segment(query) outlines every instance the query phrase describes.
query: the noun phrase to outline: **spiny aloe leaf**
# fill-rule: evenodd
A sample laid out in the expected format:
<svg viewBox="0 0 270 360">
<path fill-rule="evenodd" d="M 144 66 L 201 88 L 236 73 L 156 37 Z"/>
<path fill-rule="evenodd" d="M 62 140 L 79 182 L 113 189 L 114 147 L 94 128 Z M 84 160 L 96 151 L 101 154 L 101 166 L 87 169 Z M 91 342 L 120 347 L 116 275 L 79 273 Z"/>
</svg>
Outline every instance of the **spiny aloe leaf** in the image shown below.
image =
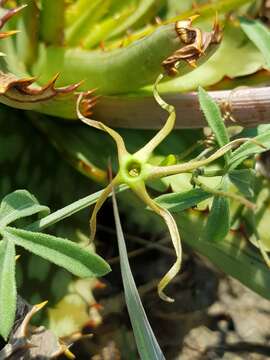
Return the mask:
<svg viewBox="0 0 270 360">
<path fill-rule="evenodd" d="M 222 117 L 221 112 L 218 106 L 210 96 L 203 88 L 199 87 L 199 91 L 198 95 L 199 95 L 200 106 L 204 114 L 208 124 L 211 128 L 220 147 L 226 145 L 229 141 L 229 136 Z M 231 152 L 230 152 L 226 154 L 225 153 L 224 157 L 228 163 Z"/>
<path fill-rule="evenodd" d="M 0 243 L 0 333 L 6 341 L 11 329 L 14 322 L 16 310 L 16 294 L 15 271 L 15 246 L 13 242 L 7 239 L 3 239 Z"/>
<path fill-rule="evenodd" d="M 20 78 L 10 73 L 5 73 L 0 71 L 0 101 L 5 104 L 13 107 L 28 110 L 34 110 L 53 114 L 57 115 L 63 111 L 63 101 L 67 112 L 71 115 L 75 116 L 76 102 L 76 97 L 73 92 L 81 85 L 79 83 L 61 88 L 56 88 L 55 83 L 59 75 L 57 75 L 45 85 L 41 87 L 35 85 L 35 78 Z M 60 109 L 56 109 L 59 104 Z"/>
<path fill-rule="evenodd" d="M 137 346 L 141 359 L 154 359 L 158 360 L 165 359 L 146 316 L 135 282 L 133 278 L 129 263 L 125 241 L 120 220 L 115 194 L 113 192 L 113 205 L 119 251 L 121 271 L 123 282 L 126 302 Z"/>
<path fill-rule="evenodd" d="M 33 215 L 39 213 L 43 216 L 48 215 L 50 211 L 48 207 L 40 205 L 35 197 L 26 190 L 17 190 L 3 198 L 0 208 L 0 228 L 2 228 L 16 220 L 25 217 Z"/>
<path fill-rule="evenodd" d="M 16 245 L 21 246 L 29 251 L 50 261 L 66 269 L 75 275 L 81 277 L 85 277 L 102 276 L 106 274 L 110 271 L 110 267 L 102 258 L 86 249 L 84 249 L 78 245 L 66 239 L 59 238 L 51 235 L 41 233 L 37 233 L 25 230 L 7 227 L 2 232 L 3 236 L 16 244 Z"/>
<path fill-rule="evenodd" d="M 268 69 L 270 68 L 270 33 L 269 29 L 258 20 L 248 19 L 243 17 L 239 17 L 241 27 L 247 36 L 262 53 L 266 61 Z"/>
</svg>

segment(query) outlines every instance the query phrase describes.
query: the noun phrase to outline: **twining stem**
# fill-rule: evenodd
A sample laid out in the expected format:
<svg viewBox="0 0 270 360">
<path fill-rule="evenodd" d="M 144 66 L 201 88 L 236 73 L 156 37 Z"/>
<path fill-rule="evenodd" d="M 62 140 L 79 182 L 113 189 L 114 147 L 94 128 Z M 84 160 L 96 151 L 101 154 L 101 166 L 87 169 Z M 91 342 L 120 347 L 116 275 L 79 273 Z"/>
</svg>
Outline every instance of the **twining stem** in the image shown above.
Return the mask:
<svg viewBox="0 0 270 360">
<path fill-rule="evenodd" d="M 200 181 L 197 177 L 193 177 L 192 179 L 193 183 L 194 183 L 198 186 L 203 190 L 207 192 L 217 196 L 221 196 L 233 199 L 244 205 L 248 208 L 254 210 L 256 209 L 256 204 L 253 203 L 247 199 L 243 197 L 238 195 L 231 192 L 224 191 L 211 188 L 206 185 Z"/>
<path fill-rule="evenodd" d="M 40 30 L 40 34 L 42 39 L 46 44 L 53 45 L 63 45 L 64 43 L 65 14 L 65 0 L 41 0 L 41 9 Z"/>
<path fill-rule="evenodd" d="M 158 285 L 158 293 L 161 299 L 168 302 L 174 302 L 174 299 L 170 298 L 164 293 L 164 289 L 179 272 L 181 267 L 182 253 L 181 240 L 177 225 L 173 217 L 169 211 L 165 209 L 158 205 L 155 201 L 151 199 L 146 190 L 144 182 L 141 182 L 132 189 L 143 202 L 147 205 L 157 214 L 163 218 L 168 228 L 173 244 L 176 254 L 176 261 L 166 274 L 162 278 Z"/>
<path fill-rule="evenodd" d="M 118 158 L 121 159 L 121 157 L 128 154 L 125 145 L 123 138 L 114 130 L 102 123 L 102 122 L 90 119 L 86 117 L 81 113 L 80 109 L 80 105 L 84 97 L 84 93 L 81 93 L 78 98 L 76 106 L 76 110 L 78 118 L 83 122 L 88 125 L 97 129 L 108 133 L 114 140 L 117 146 L 118 154 Z"/>
<path fill-rule="evenodd" d="M 61 209 L 56 211 L 45 217 L 27 226 L 26 229 L 30 231 L 38 232 L 43 230 L 48 227 L 53 225 L 58 222 L 96 203 L 97 201 L 104 191 L 103 189 L 95 193 L 87 196 Z M 117 187 L 116 192 L 121 192 L 129 188 L 125 185 L 121 185 Z M 107 195 L 111 197 L 111 194 Z"/>
<path fill-rule="evenodd" d="M 175 108 L 164 101 L 160 96 L 158 92 L 157 87 L 159 83 L 163 78 L 165 74 L 160 74 L 157 79 L 154 85 L 153 89 L 153 93 L 156 100 L 159 105 L 170 114 L 165 124 L 153 138 L 142 148 L 133 155 L 135 155 L 143 161 L 146 161 L 150 156 L 154 150 L 170 133 L 173 129 L 175 124 L 176 117 Z"/>
</svg>

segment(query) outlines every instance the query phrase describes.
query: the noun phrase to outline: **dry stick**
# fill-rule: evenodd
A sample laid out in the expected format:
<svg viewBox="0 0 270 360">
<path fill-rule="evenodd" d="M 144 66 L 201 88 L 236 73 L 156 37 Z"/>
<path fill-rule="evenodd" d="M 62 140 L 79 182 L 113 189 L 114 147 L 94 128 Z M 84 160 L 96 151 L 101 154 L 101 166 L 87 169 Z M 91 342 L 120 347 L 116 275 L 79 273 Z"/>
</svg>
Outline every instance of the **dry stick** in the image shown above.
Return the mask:
<svg viewBox="0 0 270 360">
<path fill-rule="evenodd" d="M 159 129 L 164 121 L 164 111 L 156 103 L 151 94 L 149 96 L 139 97 L 115 96 L 113 98 L 104 96 L 100 100 L 94 110 L 94 118 L 98 120 L 102 120 L 106 117 L 106 124 L 115 127 L 150 129 Z M 225 124 L 240 125 L 246 127 L 253 127 L 265 123 L 269 123 L 270 113 L 270 92 L 269 87 L 250 88 L 237 89 L 237 96 L 230 97 L 231 90 L 217 91 L 210 91 L 209 94 L 214 100 L 222 106 L 225 102 L 230 101 L 231 114 L 235 122 L 229 121 Z M 176 110 L 176 128 L 201 128 L 207 125 L 203 115 L 200 109 L 197 93 L 192 93 L 182 94 L 176 93 L 162 94 L 164 100 L 174 106 Z M 106 115 L 111 113 L 115 114 L 110 120 Z"/>
</svg>

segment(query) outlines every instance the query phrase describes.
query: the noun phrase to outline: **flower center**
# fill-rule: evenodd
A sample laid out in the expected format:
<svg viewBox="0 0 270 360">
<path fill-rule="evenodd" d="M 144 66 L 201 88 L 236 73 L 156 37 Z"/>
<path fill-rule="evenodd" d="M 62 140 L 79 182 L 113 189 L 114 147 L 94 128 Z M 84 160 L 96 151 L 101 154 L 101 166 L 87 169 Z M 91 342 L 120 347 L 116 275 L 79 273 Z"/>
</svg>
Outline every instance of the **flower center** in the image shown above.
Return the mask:
<svg viewBox="0 0 270 360">
<path fill-rule="evenodd" d="M 127 173 L 128 173 L 130 177 L 134 178 L 140 176 L 141 172 L 141 165 L 140 163 L 133 160 L 127 164 Z"/>
</svg>

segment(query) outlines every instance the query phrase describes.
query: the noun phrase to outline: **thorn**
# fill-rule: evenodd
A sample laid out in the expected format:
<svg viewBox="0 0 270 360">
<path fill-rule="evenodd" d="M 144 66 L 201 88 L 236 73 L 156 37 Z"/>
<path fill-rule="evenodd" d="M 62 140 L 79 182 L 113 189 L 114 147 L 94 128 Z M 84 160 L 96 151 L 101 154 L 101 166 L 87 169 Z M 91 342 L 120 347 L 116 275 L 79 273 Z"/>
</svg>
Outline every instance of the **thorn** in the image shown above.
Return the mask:
<svg viewBox="0 0 270 360">
<path fill-rule="evenodd" d="M 201 16 L 199 14 L 195 14 L 195 15 L 190 16 L 188 19 L 192 25 L 193 21 L 194 21 L 199 17 Z"/>
<path fill-rule="evenodd" d="M 0 19 L 0 28 L 2 28 L 8 20 L 19 12 L 27 6 L 28 5 L 23 5 L 18 7 L 7 11 L 5 15 Z"/>
<path fill-rule="evenodd" d="M 34 312 L 36 312 L 42 309 L 48 302 L 48 300 L 44 301 L 44 302 L 34 305 Z"/>
<path fill-rule="evenodd" d="M 90 307 L 95 309 L 99 311 L 103 310 L 104 308 L 101 304 L 97 303 L 93 303 L 95 304 L 91 304 Z"/>
<path fill-rule="evenodd" d="M 16 255 L 15 257 L 15 261 L 16 261 L 22 256 L 20 255 Z"/>
<path fill-rule="evenodd" d="M 68 357 L 68 359 L 75 359 L 76 357 L 69 349 L 67 346 L 63 345 L 63 352 L 66 357 Z M 71 343 L 70 348 L 72 345 Z"/>
<path fill-rule="evenodd" d="M 18 33 L 20 33 L 20 31 L 18 30 L 9 30 L 11 31 L 1 32 L 0 35 L 0 39 L 3 39 Z"/>
<path fill-rule="evenodd" d="M 95 289 L 103 289 L 107 287 L 107 285 L 99 280 L 97 280 L 94 286 Z"/>
<path fill-rule="evenodd" d="M 188 60 L 190 59 L 186 59 L 187 63 L 193 68 L 195 68 L 193 69 L 197 68 L 196 60 L 192 59 Z"/>
</svg>

